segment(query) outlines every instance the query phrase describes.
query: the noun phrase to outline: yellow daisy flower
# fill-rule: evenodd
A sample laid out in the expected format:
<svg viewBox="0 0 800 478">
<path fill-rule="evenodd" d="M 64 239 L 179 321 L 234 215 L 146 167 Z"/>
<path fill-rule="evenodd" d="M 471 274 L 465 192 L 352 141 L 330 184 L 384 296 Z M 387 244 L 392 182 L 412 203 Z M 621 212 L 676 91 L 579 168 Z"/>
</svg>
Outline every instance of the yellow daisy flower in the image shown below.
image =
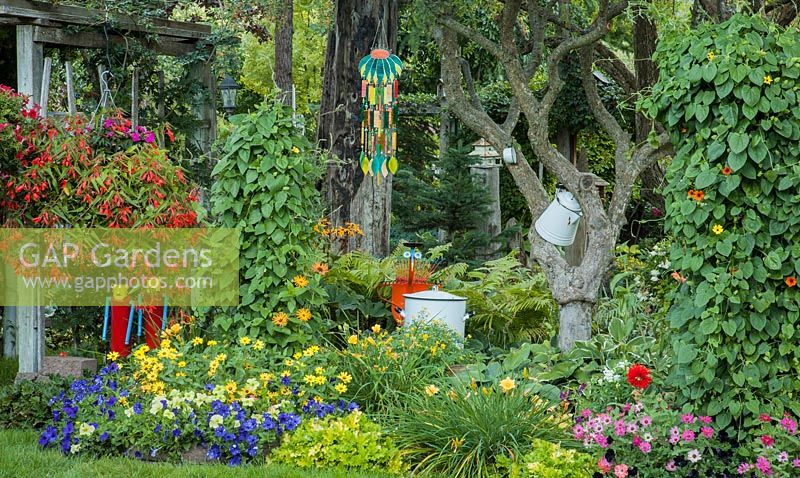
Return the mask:
<svg viewBox="0 0 800 478">
<path fill-rule="evenodd" d="M 246 336 L 244 336 L 239 339 L 239 343 L 243 346 L 247 346 L 248 345 L 252 342 L 250 338 Z"/>
<path fill-rule="evenodd" d="M 432 396 L 438 393 L 440 389 L 437 386 L 433 385 L 429 385 L 425 387 L 425 392 L 428 396 Z"/>
<path fill-rule="evenodd" d="M 203 338 L 199 337 L 194 337 L 192 340 L 192 344 L 195 345 L 202 345 L 203 343 Z"/>
<path fill-rule="evenodd" d="M 499 385 L 504 394 L 510 391 L 516 387 L 515 381 L 509 377 L 507 377 L 499 382 Z"/>
<path fill-rule="evenodd" d="M 118 352 L 112 351 L 107 354 L 106 357 L 108 360 L 113 362 L 114 361 L 118 360 L 120 356 Z"/>
<path fill-rule="evenodd" d="M 712 231 L 713 233 L 718 235 L 722 233 L 724 230 L 723 226 L 717 224 L 712 227 Z"/>
<path fill-rule="evenodd" d="M 299 275 L 298 275 L 294 277 L 292 281 L 296 287 L 300 288 L 304 288 L 309 285 L 309 282 L 307 278 L 303 276 Z"/>
<path fill-rule="evenodd" d="M 344 392 L 345 394 L 347 390 L 347 386 L 341 383 L 335 386 L 336 391 L 343 394 Z"/>
</svg>

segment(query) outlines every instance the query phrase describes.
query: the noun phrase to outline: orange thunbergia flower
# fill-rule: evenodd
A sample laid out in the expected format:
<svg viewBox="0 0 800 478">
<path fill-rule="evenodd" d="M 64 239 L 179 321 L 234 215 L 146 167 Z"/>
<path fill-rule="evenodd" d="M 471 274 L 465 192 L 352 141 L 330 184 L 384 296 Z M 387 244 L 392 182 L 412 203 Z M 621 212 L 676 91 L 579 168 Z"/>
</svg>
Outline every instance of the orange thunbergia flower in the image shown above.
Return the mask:
<svg viewBox="0 0 800 478">
<path fill-rule="evenodd" d="M 681 275 L 678 271 L 674 271 L 671 275 L 673 279 L 674 279 L 679 282 L 684 283 L 688 280 L 687 279 Z"/>
<path fill-rule="evenodd" d="M 279 327 L 283 327 L 287 325 L 289 317 L 288 316 L 285 312 L 279 312 L 275 314 L 274 314 L 271 320 L 272 320 L 273 324 Z"/>
<path fill-rule="evenodd" d="M 704 192 L 701 190 L 695 190 L 693 194 L 693 198 L 697 201 L 699 202 L 703 200 L 704 198 Z"/>
<path fill-rule="evenodd" d="M 790 276 L 785 278 L 785 282 L 788 287 L 794 287 L 797 285 L 797 281 L 796 277 L 792 276 Z"/>
<path fill-rule="evenodd" d="M 732 169 L 728 166 L 725 166 L 721 171 L 723 175 L 727 176 L 731 174 L 732 173 Z"/>
</svg>

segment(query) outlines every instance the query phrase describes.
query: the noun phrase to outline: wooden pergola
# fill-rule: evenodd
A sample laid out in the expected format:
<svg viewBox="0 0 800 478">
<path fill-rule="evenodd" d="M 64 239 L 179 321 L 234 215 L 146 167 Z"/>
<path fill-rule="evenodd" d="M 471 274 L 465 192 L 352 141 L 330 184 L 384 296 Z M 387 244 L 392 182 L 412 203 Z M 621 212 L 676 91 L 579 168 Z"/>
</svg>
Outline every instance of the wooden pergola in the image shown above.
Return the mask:
<svg viewBox="0 0 800 478">
<path fill-rule="evenodd" d="M 159 19 L 148 19 L 146 25 L 133 16 L 115 14 L 110 18 L 106 12 L 67 5 L 58 5 L 46 2 L 21 0 L 0 0 L 0 25 L 10 25 L 16 27 L 17 90 L 31 97 L 33 102 L 40 103 L 41 97 L 45 46 L 52 48 L 104 48 L 110 43 L 125 44 L 129 38 L 134 38 L 156 53 L 171 56 L 181 56 L 202 50 L 207 54 L 190 66 L 190 76 L 200 83 L 208 93 L 206 101 L 200 101 L 195 113 L 202 124 L 195 138 L 201 150 L 208 155 L 216 135 L 216 112 L 214 102 L 216 91 L 215 79 L 211 71 L 212 59 L 210 50 L 203 49 L 202 42 L 211 35 L 211 27 L 207 25 Z M 73 33 L 67 31 L 73 28 L 78 31 Z"/>
<path fill-rule="evenodd" d="M 149 18 L 146 25 L 133 16 L 114 14 L 112 19 L 102 11 L 38 1 L 16 0 L 0 0 L 0 25 L 14 26 L 16 31 L 17 91 L 27 95 L 36 103 L 41 103 L 43 76 L 45 69 L 44 48 L 106 48 L 109 43 L 126 44 L 129 39 L 135 39 L 156 53 L 171 56 L 181 56 L 200 51 L 206 53 L 189 66 L 189 75 L 201 84 L 208 94 L 196 100 L 195 113 L 201 125 L 193 137 L 204 154 L 210 154 L 213 142 L 216 137 L 215 79 L 212 73 L 212 57 L 210 49 L 204 49 L 204 40 L 211 35 L 211 27 L 206 25 Z M 31 378 L 40 372 L 44 358 L 44 334 L 45 326 L 42 307 L 6 307 L 6 314 L 16 314 L 16 346 L 19 357 L 19 378 Z M 7 290 L 0 293 L 5 294 L 16 292 Z"/>
</svg>

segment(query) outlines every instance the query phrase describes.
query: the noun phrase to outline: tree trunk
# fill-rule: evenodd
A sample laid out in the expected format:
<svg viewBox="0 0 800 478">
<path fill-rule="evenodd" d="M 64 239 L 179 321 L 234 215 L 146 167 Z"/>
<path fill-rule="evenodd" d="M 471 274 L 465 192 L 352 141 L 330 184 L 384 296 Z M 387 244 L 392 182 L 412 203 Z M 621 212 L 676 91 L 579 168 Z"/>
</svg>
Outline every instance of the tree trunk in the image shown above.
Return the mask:
<svg viewBox="0 0 800 478">
<path fill-rule="evenodd" d="M 360 150 L 360 77 L 357 70 L 358 61 L 368 54 L 375 41 L 379 23 L 382 18 L 390 49 L 396 46 L 397 0 L 337 0 L 333 31 L 329 34 L 323 84 L 323 90 L 317 134 L 321 147 L 327 149 L 331 156 L 328 167 L 324 190 L 332 224 L 338 226 L 348 222 L 361 224 L 365 236 L 354 237 L 348 244 L 348 250 L 358 249 L 376 256 L 385 256 L 389 254 L 389 233 L 391 210 L 391 178 L 364 177 L 358 162 Z"/>
<path fill-rule="evenodd" d="M 559 306 L 559 326 L 558 345 L 561 350 L 570 350 L 577 342 L 591 340 L 592 309 L 595 303 L 576 300 Z"/>
<path fill-rule="evenodd" d="M 275 41 L 275 57 L 274 80 L 276 86 L 280 91 L 279 95 L 282 103 L 290 107 L 292 103 L 292 61 L 293 45 L 292 41 L 293 33 L 293 0 L 281 0 L 278 9 L 278 14 L 276 18 Z"/>
<path fill-rule="evenodd" d="M 633 29 L 636 86 L 636 90 L 641 92 L 655 84 L 658 78 L 658 70 L 652 58 L 657 42 L 657 33 L 656 26 L 650 19 L 642 6 L 636 6 L 634 11 L 635 15 Z M 658 192 L 663 184 L 665 172 L 661 164 L 656 162 L 641 173 L 641 197 L 646 200 L 649 204 L 663 212 L 665 208 L 663 196 Z M 646 141 L 653 125 L 642 113 L 637 112 L 635 116 L 635 143 L 642 143 Z"/>
</svg>

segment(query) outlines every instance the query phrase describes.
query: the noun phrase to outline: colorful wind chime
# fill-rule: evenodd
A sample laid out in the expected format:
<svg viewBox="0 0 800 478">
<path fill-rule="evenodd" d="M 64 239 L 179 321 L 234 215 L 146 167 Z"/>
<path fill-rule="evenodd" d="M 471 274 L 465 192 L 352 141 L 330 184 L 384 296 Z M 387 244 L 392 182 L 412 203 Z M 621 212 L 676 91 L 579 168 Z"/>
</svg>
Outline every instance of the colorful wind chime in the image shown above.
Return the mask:
<svg viewBox="0 0 800 478">
<path fill-rule="evenodd" d="M 398 79 L 403 68 L 401 60 L 385 48 L 379 47 L 374 49 L 359 62 L 359 72 L 361 77 L 362 117 L 360 166 L 364 174 L 380 178 L 396 173 L 399 165 L 396 155 L 397 135 L 395 120 L 397 115 Z"/>
</svg>

